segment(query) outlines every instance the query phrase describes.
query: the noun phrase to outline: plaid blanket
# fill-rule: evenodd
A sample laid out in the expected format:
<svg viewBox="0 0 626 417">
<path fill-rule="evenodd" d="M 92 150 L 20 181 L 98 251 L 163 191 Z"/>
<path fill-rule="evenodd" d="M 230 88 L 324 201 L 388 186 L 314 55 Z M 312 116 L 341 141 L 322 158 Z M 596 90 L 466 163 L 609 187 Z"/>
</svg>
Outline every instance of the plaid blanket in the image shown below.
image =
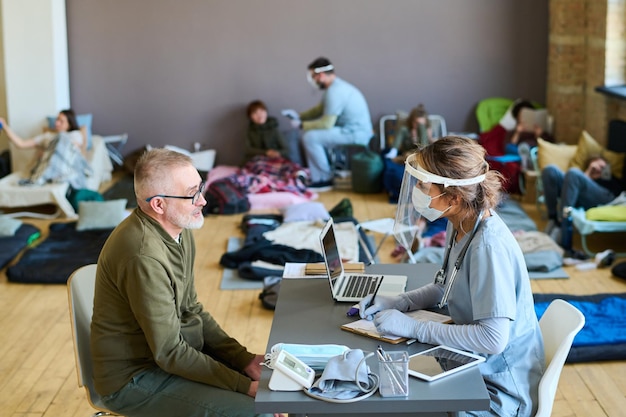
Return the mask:
<svg viewBox="0 0 626 417">
<path fill-rule="evenodd" d="M 82 189 L 86 188 L 86 177 L 93 175 L 93 170 L 81 152 L 64 133 L 60 133 L 57 137 L 50 142 L 43 152 L 37 163 L 31 172 L 30 176 L 24 183 L 37 185 L 41 185 L 52 182 L 69 182 L 74 189 Z"/>
<path fill-rule="evenodd" d="M 283 158 L 270 158 L 263 156 L 255 156 L 243 166 L 241 170 L 236 174 L 234 174 L 232 179 L 242 187 L 250 194 L 275 192 L 276 191 L 284 191 L 289 192 L 309 198 L 313 197 L 313 193 L 306 188 L 306 182 L 309 177 L 308 170 L 304 169 L 298 164 Z"/>
</svg>

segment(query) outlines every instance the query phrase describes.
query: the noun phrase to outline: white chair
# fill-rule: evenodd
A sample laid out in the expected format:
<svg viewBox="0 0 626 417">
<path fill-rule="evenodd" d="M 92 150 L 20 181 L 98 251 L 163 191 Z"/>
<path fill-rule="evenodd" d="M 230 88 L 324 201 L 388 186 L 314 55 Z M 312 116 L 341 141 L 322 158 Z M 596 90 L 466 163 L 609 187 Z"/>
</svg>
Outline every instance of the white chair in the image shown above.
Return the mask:
<svg viewBox="0 0 626 417">
<path fill-rule="evenodd" d="M 90 346 L 90 329 L 92 316 L 96 271 L 96 264 L 90 264 L 77 269 L 70 277 L 67 283 L 69 308 L 77 371 L 78 386 L 85 388 L 89 404 L 98 411 L 92 416 L 118 415 L 106 409 L 102 403 L 99 395 L 95 390 L 93 384 L 93 371 Z"/>
<path fill-rule="evenodd" d="M 544 343 L 546 370 L 540 381 L 538 395 L 538 410 L 535 417 L 550 417 L 560 375 L 576 334 L 581 330 L 585 322 L 585 317 L 576 307 L 561 299 L 555 299 L 550 304 L 539 321 Z"/>
</svg>

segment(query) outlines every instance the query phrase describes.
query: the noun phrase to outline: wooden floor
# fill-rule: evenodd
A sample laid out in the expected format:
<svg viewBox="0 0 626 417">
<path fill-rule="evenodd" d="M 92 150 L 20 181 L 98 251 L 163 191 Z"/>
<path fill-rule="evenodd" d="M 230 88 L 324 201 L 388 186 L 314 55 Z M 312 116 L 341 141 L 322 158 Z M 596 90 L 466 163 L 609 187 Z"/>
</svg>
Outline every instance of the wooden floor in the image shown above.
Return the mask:
<svg viewBox="0 0 626 417">
<path fill-rule="evenodd" d="M 86 400 L 84 392 L 78 388 L 70 329 L 66 289 L 64 285 L 36 285 L 7 283 L 5 269 L 0 274 L 0 417 L 85 417 L 93 412 Z M 238 228 L 242 215 L 208 217 L 203 228 L 195 232 L 198 254 L 195 268 L 198 293 L 204 305 L 216 318 L 225 330 L 255 352 L 265 352 L 273 312 L 261 308 L 257 290 L 219 291 L 221 269 L 218 263 L 221 255 L 225 252 L 228 237 L 242 235 Z M 586 364 L 565 365 L 561 378 L 552 416 L 616 417 L 626 415 L 626 362 L 599 362 Z M 608 268 L 582 272 L 568 266 L 569 280 L 532 280 L 533 291 L 543 293 L 592 294 L 602 292 L 626 292 L 626 282 L 612 277 Z M 384 195 L 365 195 L 334 191 L 320 194 L 320 200 L 329 209 L 346 196 L 350 198 L 354 207 L 354 216 L 361 221 L 383 217 L 393 217 L 395 206 L 389 204 Z M 625 235 L 602 235 L 590 240 L 590 248 L 603 249 L 609 247 L 626 251 Z M 394 262 L 390 255 L 395 243 L 389 238 L 380 253 L 382 262 Z M 526 211 L 543 227 L 534 205 L 524 204 Z M 46 230 L 49 221 L 31 220 Z"/>
</svg>

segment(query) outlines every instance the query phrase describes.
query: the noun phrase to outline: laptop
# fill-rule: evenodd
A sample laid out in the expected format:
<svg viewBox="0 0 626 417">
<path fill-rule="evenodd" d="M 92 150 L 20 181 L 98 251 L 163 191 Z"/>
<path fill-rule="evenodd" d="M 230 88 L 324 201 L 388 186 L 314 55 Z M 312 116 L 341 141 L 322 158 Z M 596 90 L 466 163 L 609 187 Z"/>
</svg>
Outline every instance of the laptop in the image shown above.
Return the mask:
<svg viewBox="0 0 626 417">
<path fill-rule="evenodd" d="M 407 280 L 407 276 L 393 275 L 371 274 L 357 273 L 345 274 L 341 260 L 335 235 L 333 220 L 331 217 L 326 223 L 320 235 L 320 241 L 322 253 L 328 276 L 333 300 L 341 302 L 358 302 L 367 295 L 374 292 L 380 283 L 377 295 L 395 296 L 405 291 Z"/>
</svg>

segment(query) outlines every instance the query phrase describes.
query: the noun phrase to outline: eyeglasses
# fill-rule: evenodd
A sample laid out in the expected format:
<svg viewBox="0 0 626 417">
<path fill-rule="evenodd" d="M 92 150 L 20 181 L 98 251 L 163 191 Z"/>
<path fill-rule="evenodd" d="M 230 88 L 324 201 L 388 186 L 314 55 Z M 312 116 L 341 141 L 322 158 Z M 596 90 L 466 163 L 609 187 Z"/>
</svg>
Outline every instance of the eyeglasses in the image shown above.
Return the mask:
<svg viewBox="0 0 626 417">
<path fill-rule="evenodd" d="M 199 186 L 198 191 L 193 194 L 195 195 L 189 196 L 176 196 L 160 194 L 155 195 L 150 197 L 146 199 L 146 202 L 150 202 L 153 198 L 159 197 L 164 198 L 189 199 L 190 199 L 193 205 L 195 205 L 199 199 L 200 196 L 203 195 L 206 188 L 206 184 L 205 182 L 201 182 Z"/>
</svg>

